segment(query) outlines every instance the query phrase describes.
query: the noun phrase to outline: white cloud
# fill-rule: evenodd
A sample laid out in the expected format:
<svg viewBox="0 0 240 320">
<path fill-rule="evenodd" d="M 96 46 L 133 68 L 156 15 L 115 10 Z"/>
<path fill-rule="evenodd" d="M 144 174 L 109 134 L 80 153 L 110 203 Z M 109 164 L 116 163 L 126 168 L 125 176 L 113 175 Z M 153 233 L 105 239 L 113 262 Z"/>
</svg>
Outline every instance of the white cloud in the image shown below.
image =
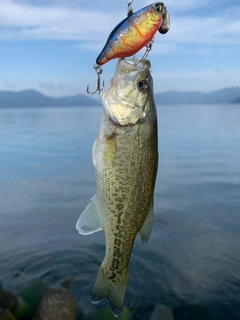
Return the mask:
<svg viewBox="0 0 240 320">
<path fill-rule="evenodd" d="M 182 1 L 176 0 L 166 0 L 168 1 L 164 1 L 164 3 L 166 6 L 170 14 L 172 12 L 170 11 L 178 12 L 182 12 L 200 8 L 204 7 L 208 5 L 209 5 L 209 0 L 200 0 L 202 1 L 196 0 L 180 0 Z M 150 1 L 146 0 L 142 2 L 144 5 L 148 5 Z M 212 1 L 214 0 L 210 0 Z"/>
<path fill-rule="evenodd" d="M 211 45 L 218 44 L 239 44 L 239 38 L 236 33 L 236 25 L 235 21 L 229 22 L 226 29 L 222 22 L 230 19 L 227 15 L 222 17 L 205 17 L 204 19 L 200 17 L 186 17 L 183 19 L 176 17 L 172 20 L 171 28 L 168 34 L 168 41 L 173 41 L 177 43 L 202 44 L 207 44 Z M 239 33 L 240 28 L 238 28 Z"/>
<path fill-rule="evenodd" d="M 17 83 L 10 81 L 6 80 L 4 83 L 5 87 L 6 88 L 10 90 L 16 89 L 18 87 Z"/>
<path fill-rule="evenodd" d="M 41 81 L 36 85 L 36 89 L 39 90 L 46 95 L 56 97 L 64 96 L 73 95 L 79 94 L 79 85 L 75 85 L 51 81 Z M 84 92 L 82 93 L 86 93 L 86 89 L 82 91 Z"/>
<path fill-rule="evenodd" d="M 58 39 L 83 40 L 94 39 L 101 34 L 109 31 L 109 27 L 113 28 L 116 22 L 116 17 L 119 21 L 120 18 L 118 14 L 110 15 L 106 12 L 99 13 L 98 11 L 80 9 L 82 8 L 74 9 L 56 6 L 52 7 L 37 7 L 30 5 L 19 5 L 10 0 L 1 0 L 0 5 L 0 27 L 4 27 L 1 31 L 0 38 L 5 39 L 9 38 L 12 39 Z M 104 20 L 104 24 L 100 23 Z M 100 24 L 102 28 L 98 28 Z"/>
<path fill-rule="evenodd" d="M 207 92 L 220 89 L 222 88 L 240 86 L 240 69 L 210 69 L 199 71 L 195 70 L 191 71 L 161 71 L 161 69 L 157 69 L 157 65 L 152 62 L 152 74 L 154 81 L 154 93 L 169 91 L 169 90 L 192 91 L 200 91 Z M 57 97 L 61 96 L 74 95 L 80 93 L 86 94 L 86 88 L 88 83 L 90 85 L 90 89 L 96 87 L 96 78 L 93 70 L 84 76 L 84 80 L 75 81 L 71 83 L 66 81 L 66 79 L 54 80 L 31 81 L 27 86 L 22 84 L 21 82 L 17 83 L 5 82 L 3 89 L 8 89 L 22 90 L 30 87 L 40 91 L 47 95 Z M 114 69 L 109 70 L 105 69 L 104 72 L 105 87 L 106 89 L 112 76 Z M 96 94 L 95 98 L 99 98 Z"/>
<path fill-rule="evenodd" d="M 28 4 L 18 4 L 10 0 L 1 0 L 0 5 L 0 28 L 3 27 L 0 33 L 0 39 L 61 39 L 70 40 L 89 41 L 87 48 L 86 43 L 81 46 L 89 51 L 89 47 L 95 48 L 95 41 L 101 38 L 105 40 L 118 21 L 121 21 L 125 13 L 117 12 L 109 14 L 106 10 L 101 12 L 93 9 L 89 10 L 80 7 L 75 8 L 56 6 L 48 7 L 44 6 L 38 7 Z M 171 14 L 171 27 L 169 33 L 160 40 L 158 33 L 156 36 L 158 42 L 166 43 L 173 48 L 177 43 L 200 44 L 206 44 L 210 45 L 217 44 L 239 44 L 240 24 L 236 11 L 226 11 L 221 16 L 201 17 L 193 17 L 182 14 L 180 15 Z M 168 0 L 169 5 L 180 10 L 206 5 L 206 1 L 201 1 L 183 0 L 180 5 L 178 0 Z"/>
<path fill-rule="evenodd" d="M 156 92 L 162 92 L 175 89 L 187 91 L 195 90 L 208 91 L 217 90 L 221 88 L 239 86 L 240 84 L 240 69 L 220 69 L 218 70 L 214 69 L 210 69 L 199 71 L 172 71 L 154 72 L 154 67 L 152 73 L 156 90 Z"/>
</svg>

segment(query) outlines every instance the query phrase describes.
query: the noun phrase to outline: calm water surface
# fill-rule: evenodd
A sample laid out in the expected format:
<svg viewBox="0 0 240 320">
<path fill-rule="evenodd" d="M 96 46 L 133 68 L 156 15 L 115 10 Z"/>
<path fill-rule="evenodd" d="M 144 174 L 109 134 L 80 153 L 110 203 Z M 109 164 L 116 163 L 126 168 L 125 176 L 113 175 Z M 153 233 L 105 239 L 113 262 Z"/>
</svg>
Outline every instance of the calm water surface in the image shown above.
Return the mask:
<svg viewBox="0 0 240 320">
<path fill-rule="evenodd" d="M 155 221 L 152 235 L 148 244 L 142 245 L 138 236 L 133 250 L 130 267 L 129 283 L 126 295 L 126 304 L 134 314 L 135 319 L 147 319 L 155 304 L 162 303 L 173 308 L 187 304 L 203 306 L 217 319 L 240 319 L 240 107 L 235 105 L 212 105 L 208 106 L 158 106 L 160 163 L 155 192 Z M 104 234 L 101 232 L 85 237 L 78 234 L 75 228 L 76 220 L 95 192 L 94 170 L 91 158 L 91 148 L 97 133 L 101 108 L 48 108 L 46 109 L 0 109 L 0 280 L 5 288 L 17 293 L 34 279 L 39 278 L 52 287 L 60 287 L 68 277 L 75 279 L 71 290 L 76 297 L 79 305 L 87 312 L 97 308 L 89 302 L 89 293 L 105 250 Z"/>
</svg>

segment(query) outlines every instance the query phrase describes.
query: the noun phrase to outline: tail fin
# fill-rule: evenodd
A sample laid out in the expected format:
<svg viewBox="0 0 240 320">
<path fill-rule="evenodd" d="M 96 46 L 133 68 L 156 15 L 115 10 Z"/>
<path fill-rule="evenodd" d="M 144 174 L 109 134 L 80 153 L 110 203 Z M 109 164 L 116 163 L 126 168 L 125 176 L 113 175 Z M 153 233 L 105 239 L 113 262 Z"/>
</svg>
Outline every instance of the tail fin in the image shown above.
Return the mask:
<svg viewBox="0 0 240 320">
<path fill-rule="evenodd" d="M 94 303 L 98 303 L 105 299 L 109 302 L 112 312 L 113 313 L 115 317 L 117 317 L 121 314 L 124 304 L 124 299 L 126 287 L 127 285 L 128 277 L 126 277 L 126 281 L 123 282 L 125 283 L 119 283 L 114 279 L 109 279 L 104 273 L 104 266 L 101 266 L 98 273 L 97 278 L 94 283 L 93 286 L 91 296 L 91 302 Z"/>
</svg>

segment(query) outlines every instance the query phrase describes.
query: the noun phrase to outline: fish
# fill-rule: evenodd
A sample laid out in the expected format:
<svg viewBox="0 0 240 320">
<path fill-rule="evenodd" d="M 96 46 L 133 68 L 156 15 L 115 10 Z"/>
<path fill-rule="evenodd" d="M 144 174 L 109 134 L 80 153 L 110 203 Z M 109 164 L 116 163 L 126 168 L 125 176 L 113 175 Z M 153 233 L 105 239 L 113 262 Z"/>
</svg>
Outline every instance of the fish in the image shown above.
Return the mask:
<svg viewBox="0 0 240 320">
<path fill-rule="evenodd" d="M 113 59 L 118 58 L 124 58 L 129 57 L 135 54 L 150 43 L 153 38 L 155 34 L 158 30 L 162 33 L 160 28 L 165 16 L 169 18 L 169 14 L 166 15 L 167 10 L 163 2 L 156 2 L 141 9 L 134 13 L 132 12 L 113 29 L 108 38 L 102 50 L 96 60 L 96 65 L 101 66 Z"/>
<path fill-rule="evenodd" d="M 158 150 L 157 115 L 153 92 L 153 81 L 150 71 L 151 65 L 149 60 L 119 59 L 115 73 L 105 93 L 101 94 L 103 109 L 98 135 L 93 145 L 92 154 L 96 175 L 96 194 L 78 219 L 76 227 L 80 234 L 85 235 L 104 230 L 105 234 L 106 248 L 104 259 L 92 288 L 91 299 L 92 303 L 98 303 L 105 299 L 109 302 L 112 312 L 116 317 L 121 314 L 124 303 L 124 298 L 128 280 L 128 272 L 130 257 L 136 236 L 139 234 L 143 243 L 147 242 L 151 233 L 153 222 L 153 208 L 155 183 L 158 167 Z"/>
</svg>

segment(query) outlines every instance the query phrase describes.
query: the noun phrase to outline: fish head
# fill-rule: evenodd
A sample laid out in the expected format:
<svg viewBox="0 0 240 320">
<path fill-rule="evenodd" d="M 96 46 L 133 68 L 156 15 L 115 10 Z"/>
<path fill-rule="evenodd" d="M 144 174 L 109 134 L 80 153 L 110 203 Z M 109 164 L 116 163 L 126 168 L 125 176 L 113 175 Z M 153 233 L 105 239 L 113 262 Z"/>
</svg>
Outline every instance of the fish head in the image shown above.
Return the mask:
<svg viewBox="0 0 240 320">
<path fill-rule="evenodd" d="M 150 72 L 151 65 L 149 60 L 123 59 L 119 59 L 114 76 L 110 81 L 110 83 L 105 93 L 101 96 L 104 108 L 110 119 L 114 124 L 123 126 L 136 124 L 139 120 L 145 117 L 148 111 L 148 102 L 153 96 L 153 81 Z"/>
</svg>

